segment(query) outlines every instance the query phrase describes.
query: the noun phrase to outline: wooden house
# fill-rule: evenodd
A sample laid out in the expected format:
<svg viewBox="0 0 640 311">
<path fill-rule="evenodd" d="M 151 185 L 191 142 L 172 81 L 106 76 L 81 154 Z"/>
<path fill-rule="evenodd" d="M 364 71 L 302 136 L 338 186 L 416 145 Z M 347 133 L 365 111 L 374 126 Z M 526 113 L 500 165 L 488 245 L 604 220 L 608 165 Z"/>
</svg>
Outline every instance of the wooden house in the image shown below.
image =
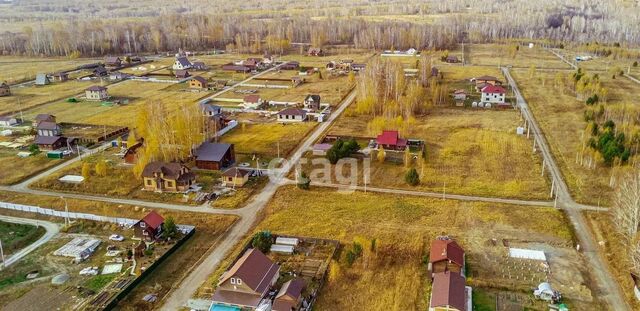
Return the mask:
<svg viewBox="0 0 640 311">
<path fill-rule="evenodd" d="M 428 268 L 431 272 L 432 278 L 435 273 L 449 271 L 464 276 L 465 258 L 465 252 L 454 240 L 446 238 L 433 240 L 430 249 L 429 263 Z"/>
<path fill-rule="evenodd" d="M 195 174 L 192 173 L 189 168 L 179 163 L 168 163 L 156 161 L 146 165 L 142 173 L 143 181 L 145 190 L 159 192 L 185 192 L 195 181 Z"/>
<path fill-rule="evenodd" d="M 208 80 L 200 76 L 193 76 L 189 81 L 189 87 L 192 89 L 207 89 L 208 87 Z"/>
<path fill-rule="evenodd" d="M 134 232 L 134 236 L 144 241 L 149 241 L 149 242 L 157 240 L 160 236 L 162 232 L 162 227 L 164 223 L 164 218 L 155 211 L 150 211 L 145 217 L 140 220 L 133 226 Z"/>
<path fill-rule="evenodd" d="M 203 142 L 194 152 L 196 167 L 200 169 L 213 170 L 221 170 L 232 165 L 235 161 L 234 144 Z"/>
</svg>

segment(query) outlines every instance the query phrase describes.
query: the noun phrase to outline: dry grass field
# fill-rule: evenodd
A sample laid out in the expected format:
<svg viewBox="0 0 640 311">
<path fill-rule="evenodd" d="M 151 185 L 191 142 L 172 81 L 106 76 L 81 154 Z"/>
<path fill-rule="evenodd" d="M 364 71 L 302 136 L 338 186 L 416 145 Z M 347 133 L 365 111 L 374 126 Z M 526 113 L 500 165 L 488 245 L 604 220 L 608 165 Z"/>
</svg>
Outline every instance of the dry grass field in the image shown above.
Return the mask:
<svg viewBox="0 0 640 311">
<path fill-rule="evenodd" d="M 293 187 L 286 187 L 280 189 L 268 206 L 264 220 L 257 226 L 256 230 L 268 230 L 275 233 L 332 239 L 338 240 L 347 247 L 356 240 L 363 241 L 376 240 L 375 251 L 369 251 L 369 244 L 364 244 L 365 255 L 349 267 L 342 257 L 332 264 L 329 281 L 321 291 L 315 310 L 346 310 L 355 305 L 364 310 L 426 310 L 428 303 L 430 287 L 427 275 L 426 258 L 431 240 L 440 234 L 454 236 L 466 250 L 470 269 L 475 271 L 470 284 L 491 284 L 492 274 L 480 264 L 488 250 L 487 241 L 493 238 L 552 245 L 557 249 L 566 251 L 577 260 L 581 260 L 572 249 L 573 237 L 563 214 L 555 209 L 534 209 L 526 207 L 394 196 L 358 192 L 345 194 L 325 189 L 300 190 Z M 238 247 L 211 278 L 200 293 L 207 292 L 238 251 Z M 574 277 L 581 278 L 581 271 L 572 271 Z M 584 306 L 583 302 L 573 302 Z"/>
<path fill-rule="evenodd" d="M 291 152 L 306 135 L 318 124 L 314 122 L 299 122 L 301 123 L 288 124 L 268 123 L 242 124 L 226 134 L 221 138 L 221 142 L 235 144 L 235 150 L 237 157 L 237 161 L 250 161 L 254 153 L 260 159 L 260 162 L 266 161 L 267 162 L 278 155 L 278 142 L 280 156 L 284 157 Z"/>
<path fill-rule="evenodd" d="M 59 83 L 54 83 L 44 86 L 25 86 L 11 87 L 12 96 L 4 97 L 0 97 L 0 114 L 22 111 L 24 112 L 28 111 L 33 107 L 42 105 L 46 103 L 66 99 L 85 92 L 83 91 L 95 83 L 93 82 L 70 80 L 70 81 Z"/>
<path fill-rule="evenodd" d="M 102 61 L 102 59 L 80 58 L 82 59 L 56 58 L 37 58 L 29 57 L 7 56 L 0 56 L 0 81 L 6 81 L 11 84 L 35 79 L 36 73 L 51 73 L 59 71 L 70 70 L 75 68 L 80 65 Z"/>
<path fill-rule="evenodd" d="M 576 154 L 579 150 L 581 135 L 587 124 L 584 119 L 583 114 L 586 106 L 583 101 L 578 101 L 575 96 L 566 92 L 557 91 L 553 86 L 554 73 L 544 72 L 538 72 L 536 78 L 529 78 L 527 72 L 523 70 L 513 70 L 514 77 L 534 113 L 559 164 L 575 199 L 581 202 L 595 205 L 599 204 L 604 205 L 609 203 L 612 191 L 609 186 L 610 168 L 600 164 L 594 169 L 589 169 L 576 163 Z M 609 89 L 608 104 L 623 103 L 633 103 L 635 95 L 640 93 L 640 85 L 620 77 L 614 80 L 606 76 L 601 76 L 600 78 L 604 86 Z M 541 92 L 541 79 L 552 88 L 553 92 Z"/>
<path fill-rule="evenodd" d="M 509 53 L 509 45 L 495 44 L 472 44 L 465 47 L 466 51 L 465 58 L 466 62 L 473 65 L 480 65 L 503 66 L 511 65 L 515 67 L 522 67 L 527 68 L 533 65 L 539 68 L 572 69 L 569 65 L 563 62 L 558 58 L 538 45 L 531 49 L 526 46 L 520 46 L 519 50 L 513 58 Z"/>
<path fill-rule="evenodd" d="M 37 155 L 24 158 L 21 158 L 16 155 L 19 151 L 14 149 L 9 149 L 4 147 L 0 147 L 0 185 L 7 185 L 16 183 L 29 176 L 45 170 L 62 162 L 60 159 L 48 159 L 45 152 Z"/>
</svg>

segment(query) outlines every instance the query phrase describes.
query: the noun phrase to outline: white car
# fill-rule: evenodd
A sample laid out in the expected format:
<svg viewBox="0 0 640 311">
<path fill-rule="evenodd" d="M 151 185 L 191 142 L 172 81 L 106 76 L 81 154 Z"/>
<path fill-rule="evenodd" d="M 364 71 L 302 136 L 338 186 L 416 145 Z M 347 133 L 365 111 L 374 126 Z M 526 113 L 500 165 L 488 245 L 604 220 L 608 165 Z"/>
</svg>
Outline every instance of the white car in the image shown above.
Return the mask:
<svg viewBox="0 0 640 311">
<path fill-rule="evenodd" d="M 119 242 L 124 241 L 124 237 L 120 235 L 116 234 L 112 234 L 109 238 L 109 240 L 113 241 L 117 241 Z"/>
</svg>

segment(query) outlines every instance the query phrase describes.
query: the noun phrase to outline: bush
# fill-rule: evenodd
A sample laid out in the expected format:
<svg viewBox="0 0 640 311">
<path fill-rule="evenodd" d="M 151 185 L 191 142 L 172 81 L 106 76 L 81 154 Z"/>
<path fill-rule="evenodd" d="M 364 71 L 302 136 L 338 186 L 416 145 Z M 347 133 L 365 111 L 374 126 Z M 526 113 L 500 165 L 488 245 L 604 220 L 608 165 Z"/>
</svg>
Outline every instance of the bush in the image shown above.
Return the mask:
<svg viewBox="0 0 640 311">
<path fill-rule="evenodd" d="M 297 181 L 297 187 L 300 189 L 305 190 L 309 190 L 310 186 L 310 180 L 306 174 L 307 173 L 301 172 L 298 177 Z"/>
<path fill-rule="evenodd" d="M 406 173 L 405 178 L 406 183 L 412 186 L 415 186 L 419 184 L 419 176 L 415 168 L 412 168 Z"/>
<path fill-rule="evenodd" d="M 638 67 L 638 61 L 634 61 L 633 65 L 631 66 L 635 67 Z"/>
<path fill-rule="evenodd" d="M 262 231 L 255 234 L 252 240 L 252 245 L 253 247 L 258 249 L 264 253 L 267 253 L 270 249 L 270 248 L 273 243 L 273 238 L 270 232 L 268 231 Z"/>
<path fill-rule="evenodd" d="M 326 157 L 330 162 L 331 164 L 335 164 L 341 159 L 347 157 L 353 153 L 359 150 L 360 148 L 359 144 L 353 139 L 345 141 L 338 139 L 327 152 Z"/>
</svg>

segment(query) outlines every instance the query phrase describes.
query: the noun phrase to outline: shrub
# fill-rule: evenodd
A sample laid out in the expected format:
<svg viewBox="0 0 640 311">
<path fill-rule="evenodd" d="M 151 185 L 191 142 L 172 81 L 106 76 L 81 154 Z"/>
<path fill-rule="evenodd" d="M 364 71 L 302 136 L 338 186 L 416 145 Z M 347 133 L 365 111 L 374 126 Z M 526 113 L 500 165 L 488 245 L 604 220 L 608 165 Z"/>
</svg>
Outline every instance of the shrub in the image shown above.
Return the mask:
<svg viewBox="0 0 640 311">
<path fill-rule="evenodd" d="M 345 141 L 338 139 L 327 152 L 326 157 L 330 162 L 331 164 L 335 164 L 341 159 L 347 157 L 353 153 L 359 150 L 360 148 L 359 144 L 353 139 Z"/>
<path fill-rule="evenodd" d="M 262 231 L 255 234 L 252 240 L 252 245 L 253 247 L 258 249 L 264 253 L 267 253 L 270 249 L 271 246 L 273 242 L 273 238 L 270 232 L 268 231 Z"/>
<path fill-rule="evenodd" d="M 405 178 L 406 183 L 412 186 L 415 186 L 419 184 L 419 176 L 415 168 L 412 168 L 406 173 Z"/>
<path fill-rule="evenodd" d="M 300 189 L 305 190 L 309 190 L 310 186 L 310 180 L 306 174 L 305 172 L 300 172 L 300 173 L 297 180 L 297 187 Z"/>
</svg>

